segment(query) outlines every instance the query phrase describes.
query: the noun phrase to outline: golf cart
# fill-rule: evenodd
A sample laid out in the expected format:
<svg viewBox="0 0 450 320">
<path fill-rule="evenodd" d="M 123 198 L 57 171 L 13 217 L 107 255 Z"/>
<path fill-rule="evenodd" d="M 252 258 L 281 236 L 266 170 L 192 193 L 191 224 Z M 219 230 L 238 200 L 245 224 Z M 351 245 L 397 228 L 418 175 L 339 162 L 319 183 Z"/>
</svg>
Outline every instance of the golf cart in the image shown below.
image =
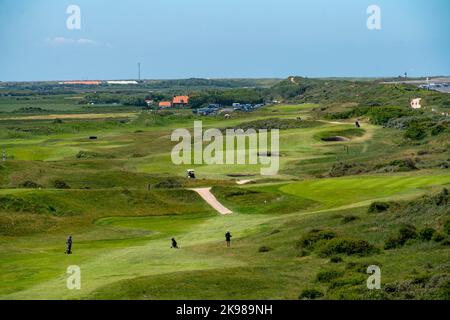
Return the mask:
<svg viewBox="0 0 450 320">
<path fill-rule="evenodd" d="M 197 178 L 195 176 L 195 170 L 191 169 L 188 169 L 187 172 L 187 178 L 193 179 Z"/>
</svg>

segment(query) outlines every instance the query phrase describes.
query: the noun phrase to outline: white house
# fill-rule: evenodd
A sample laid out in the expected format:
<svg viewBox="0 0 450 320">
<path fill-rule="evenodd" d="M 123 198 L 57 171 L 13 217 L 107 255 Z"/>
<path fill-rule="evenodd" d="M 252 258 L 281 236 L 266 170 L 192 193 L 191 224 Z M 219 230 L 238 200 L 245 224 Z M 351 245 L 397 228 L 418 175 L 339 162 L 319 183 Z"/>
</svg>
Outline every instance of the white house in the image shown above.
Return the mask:
<svg viewBox="0 0 450 320">
<path fill-rule="evenodd" d="M 416 109 L 420 109 L 421 107 L 421 103 L 420 105 L 421 98 L 414 98 L 416 99 L 412 99 L 410 103 L 411 108 Z"/>
</svg>

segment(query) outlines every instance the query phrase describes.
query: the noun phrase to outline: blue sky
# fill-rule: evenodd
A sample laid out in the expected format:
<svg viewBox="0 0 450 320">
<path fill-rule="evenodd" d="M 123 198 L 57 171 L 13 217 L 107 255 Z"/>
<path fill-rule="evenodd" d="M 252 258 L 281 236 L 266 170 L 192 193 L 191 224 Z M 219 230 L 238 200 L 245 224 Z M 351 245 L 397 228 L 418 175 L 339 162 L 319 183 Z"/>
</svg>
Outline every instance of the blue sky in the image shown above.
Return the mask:
<svg viewBox="0 0 450 320">
<path fill-rule="evenodd" d="M 211 78 L 252 77 L 285 77 L 292 75 L 313 77 L 336 76 L 396 76 L 405 72 L 412 76 L 427 75 L 450 75 L 450 1 L 444 0 L 308 0 L 131 0 L 121 1 L 99 0 L 0 0 L 0 81 L 84 79 L 131 79 L 137 77 L 137 61 L 141 62 L 141 77 L 151 79 L 200 77 Z M 367 7 L 374 4 L 381 8 L 381 30 L 370 30 L 366 27 Z M 81 10 L 81 30 L 67 30 L 67 7 L 72 4 L 78 5 Z"/>
</svg>

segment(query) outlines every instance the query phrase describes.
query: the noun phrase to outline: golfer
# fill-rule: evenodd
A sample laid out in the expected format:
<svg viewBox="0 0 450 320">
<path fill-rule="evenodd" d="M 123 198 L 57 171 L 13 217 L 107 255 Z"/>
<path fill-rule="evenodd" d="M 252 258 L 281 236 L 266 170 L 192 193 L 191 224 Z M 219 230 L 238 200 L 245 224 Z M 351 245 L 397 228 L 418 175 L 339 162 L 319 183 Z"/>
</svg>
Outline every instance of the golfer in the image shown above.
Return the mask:
<svg viewBox="0 0 450 320">
<path fill-rule="evenodd" d="M 227 246 L 228 247 L 232 246 L 231 245 L 231 238 L 232 236 L 230 232 L 228 230 L 225 235 Z"/>
<path fill-rule="evenodd" d="M 66 243 L 67 245 L 66 254 L 72 254 L 71 247 L 72 249 L 72 237 L 70 234 L 69 236 Z"/>
<path fill-rule="evenodd" d="M 172 237 L 171 242 L 172 240 L 172 244 L 171 248 L 174 248 L 178 249 L 177 243 L 174 237 L 173 239 Z"/>
</svg>

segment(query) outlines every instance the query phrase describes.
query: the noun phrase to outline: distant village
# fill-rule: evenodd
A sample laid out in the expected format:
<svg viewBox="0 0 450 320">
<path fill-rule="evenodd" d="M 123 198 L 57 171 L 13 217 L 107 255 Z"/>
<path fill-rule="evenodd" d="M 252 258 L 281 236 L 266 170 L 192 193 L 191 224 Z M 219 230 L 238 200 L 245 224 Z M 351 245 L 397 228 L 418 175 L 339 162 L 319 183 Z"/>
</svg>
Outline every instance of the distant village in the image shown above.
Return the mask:
<svg viewBox="0 0 450 320">
<path fill-rule="evenodd" d="M 227 106 L 222 106 L 221 104 L 213 103 L 208 104 L 206 107 L 195 109 L 193 109 L 193 113 L 204 116 L 210 115 L 214 115 L 220 113 L 225 113 L 235 111 L 242 111 L 246 112 L 254 110 L 262 107 L 266 104 L 261 103 L 259 104 L 243 104 L 238 102 L 234 102 L 231 107 Z M 174 96 L 172 101 L 162 101 L 158 102 L 157 106 L 161 109 L 169 108 L 174 107 L 186 107 L 189 103 L 189 96 L 184 95 L 182 96 Z M 151 99 L 146 99 L 145 101 L 149 107 L 156 105 L 155 101 Z"/>
<path fill-rule="evenodd" d="M 263 107 L 266 103 L 253 104 L 245 103 L 235 102 L 230 106 L 226 106 L 216 103 L 211 103 L 205 106 L 206 107 L 192 109 L 192 113 L 204 116 L 213 115 L 221 113 L 227 114 L 234 111 L 239 111 L 248 112 Z M 189 96 L 185 95 L 178 95 L 169 100 L 165 100 L 161 101 L 149 98 L 145 99 L 145 102 L 149 108 L 167 109 L 170 108 L 184 108 L 189 107 Z M 58 83 L 61 85 L 85 85 L 89 86 L 110 85 L 136 85 L 140 83 L 135 80 L 77 80 L 73 81 L 62 81 Z M 270 104 L 278 103 L 278 101 L 271 101 Z M 91 100 L 90 104 L 95 104 Z"/>
</svg>

